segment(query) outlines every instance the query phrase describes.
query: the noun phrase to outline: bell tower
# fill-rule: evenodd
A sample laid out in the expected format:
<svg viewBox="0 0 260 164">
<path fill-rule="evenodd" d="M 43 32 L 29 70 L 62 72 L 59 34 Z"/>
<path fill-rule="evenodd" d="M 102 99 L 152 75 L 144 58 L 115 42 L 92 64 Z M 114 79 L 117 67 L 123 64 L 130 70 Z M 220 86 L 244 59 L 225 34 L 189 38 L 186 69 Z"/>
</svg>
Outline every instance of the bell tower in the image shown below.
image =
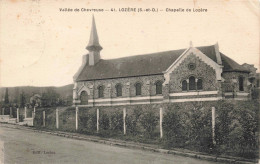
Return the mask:
<svg viewBox="0 0 260 164">
<path fill-rule="evenodd" d="M 89 52 L 89 63 L 87 64 L 91 65 L 95 65 L 98 61 L 99 63 L 100 57 L 100 52 L 103 48 L 100 46 L 98 36 L 95 22 L 94 15 L 93 16 L 92 21 L 92 25 L 90 37 L 89 42 L 86 48 Z"/>
</svg>

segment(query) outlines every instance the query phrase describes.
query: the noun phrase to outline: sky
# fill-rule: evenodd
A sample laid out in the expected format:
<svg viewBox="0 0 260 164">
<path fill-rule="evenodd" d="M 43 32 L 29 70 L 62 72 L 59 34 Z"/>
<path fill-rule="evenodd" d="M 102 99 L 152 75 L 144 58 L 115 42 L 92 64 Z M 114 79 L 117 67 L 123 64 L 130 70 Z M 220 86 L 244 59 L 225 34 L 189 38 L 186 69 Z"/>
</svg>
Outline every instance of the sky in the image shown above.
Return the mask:
<svg viewBox="0 0 260 164">
<path fill-rule="evenodd" d="M 103 48 L 101 52 L 101 58 L 109 59 L 172 50 L 188 48 L 191 40 L 194 47 L 213 45 L 218 42 L 220 51 L 240 64 L 246 63 L 253 64 L 259 69 L 259 1 L 255 0 L 152 0 L 127 0 L 123 1 L 109 0 L 35 0 L 0 0 L 0 87 L 25 86 L 61 86 L 73 83 L 73 75 L 76 73 L 82 62 L 82 56 L 89 52 L 85 49 L 89 40 L 92 17 L 94 13 L 100 44 Z M 75 8 L 98 9 L 110 10 L 102 12 L 61 12 L 59 8 L 71 8 L 73 11 Z M 119 12 L 120 8 L 154 8 L 159 10 L 159 12 Z M 166 8 L 177 9 L 207 9 L 207 12 L 166 12 Z M 118 10 L 112 13 L 111 9 Z"/>
</svg>

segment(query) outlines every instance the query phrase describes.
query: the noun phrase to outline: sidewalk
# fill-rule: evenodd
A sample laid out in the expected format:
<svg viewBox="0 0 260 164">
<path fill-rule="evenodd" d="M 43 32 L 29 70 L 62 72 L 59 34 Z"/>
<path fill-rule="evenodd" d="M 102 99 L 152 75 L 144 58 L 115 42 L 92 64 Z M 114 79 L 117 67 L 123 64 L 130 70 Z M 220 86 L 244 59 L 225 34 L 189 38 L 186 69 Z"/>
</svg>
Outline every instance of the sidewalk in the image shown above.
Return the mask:
<svg viewBox="0 0 260 164">
<path fill-rule="evenodd" d="M 157 145 L 149 144 L 138 143 L 129 141 L 118 140 L 116 139 L 104 138 L 96 136 L 87 135 L 76 133 L 66 132 L 45 130 L 39 130 L 32 127 L 20 126 L 19 125 L 7 124 L 0 123 L 0 126 L 10 128 L 23 130 L 27 130 L 39 133 L 45 133 L 47 134 L 70 138 L 80 140 L 95 142 L 110 145 L 129 148 L 133 149 L 137 149 L 154 152 L 160 153 L 177 155 L 194 158 L 205 160 L 218 162 L 222 163 L 226 163 L 247 164 L 251 164 L 255 163 L 255 162 L 243 159 L 244 158 L 228 157 L 219 157 L 191 151 L 182 149 L 176 149 L 172 150 L 162 149 Z"/>
</svg>

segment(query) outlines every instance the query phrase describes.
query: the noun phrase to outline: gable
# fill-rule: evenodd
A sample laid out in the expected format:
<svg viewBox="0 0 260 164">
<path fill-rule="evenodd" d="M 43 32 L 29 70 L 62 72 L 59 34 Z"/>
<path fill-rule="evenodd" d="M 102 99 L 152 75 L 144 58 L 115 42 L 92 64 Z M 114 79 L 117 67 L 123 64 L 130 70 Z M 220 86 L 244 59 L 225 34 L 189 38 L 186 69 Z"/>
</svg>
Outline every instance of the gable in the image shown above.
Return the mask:
<svg viewBox="0 0 260 164">
<path fill-rule="evenodd" d="M 80 95 L 82 93 L 80 92 L 86 91 L 89 96 L 90 94 L 90 90 L 84 85 L 83 84 L 80 88 L 79 90 L 78 88 L 77 94 Z"/>
<path fill-rule="evenodd" d="M 217 80 L 221 80 L 222 66 L 217 64 L 216 62 L 216 58 L 215 57 L 215 61 L 210 58 L 199 50 L 199 49 L 192 47 L 190 47 L 181 55 L 180 56 L 164 73 L 165 80 L 164 84 L 168 84 L 170 79 L 170 75 L 184 60 L 185 59 L 190 55 L 194 55 L 207 64 L 213 68 L 216 72 L 216 78 Z"/>
<path fill-rule="evenodd" d="M 192 76 L 196 78 L 194 79 L 201 79 L 203 82 L 203 87 L 199 90 L 208 91 L 213 91 L 217 89 L 216 71 L 212 67 L 195 55 L 194 54 L 190 54 L 175 68 L 170 74 L 170 78 L 169 85 L 170 93 L 178 92 L 182 92 L 182 83 L 184 80 L 188 81 L 188 79 Z M 195 67 L 189 67 L 191 63 Z"/>
</svg>

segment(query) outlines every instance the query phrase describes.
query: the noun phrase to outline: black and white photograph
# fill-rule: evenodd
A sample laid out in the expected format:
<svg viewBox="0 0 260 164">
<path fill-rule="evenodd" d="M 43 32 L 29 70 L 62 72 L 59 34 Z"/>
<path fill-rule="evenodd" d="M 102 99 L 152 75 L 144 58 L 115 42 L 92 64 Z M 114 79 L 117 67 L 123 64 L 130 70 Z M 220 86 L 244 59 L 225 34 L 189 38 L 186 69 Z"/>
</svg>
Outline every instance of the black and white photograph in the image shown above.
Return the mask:
<svg viewBox="0 0 260 164">
<path fill-rule="evenodd" d="M 127 0 L 123 1 L 111 0 L 0 0 L 0 164 L 47 164 L 51 163 L 64 164 L 218 164 L 226 163 L 243 164 L 259 164 L 259 114 L 260 68 L 259 63 L 260 41 L 260 0 Z"/>
</svg>

